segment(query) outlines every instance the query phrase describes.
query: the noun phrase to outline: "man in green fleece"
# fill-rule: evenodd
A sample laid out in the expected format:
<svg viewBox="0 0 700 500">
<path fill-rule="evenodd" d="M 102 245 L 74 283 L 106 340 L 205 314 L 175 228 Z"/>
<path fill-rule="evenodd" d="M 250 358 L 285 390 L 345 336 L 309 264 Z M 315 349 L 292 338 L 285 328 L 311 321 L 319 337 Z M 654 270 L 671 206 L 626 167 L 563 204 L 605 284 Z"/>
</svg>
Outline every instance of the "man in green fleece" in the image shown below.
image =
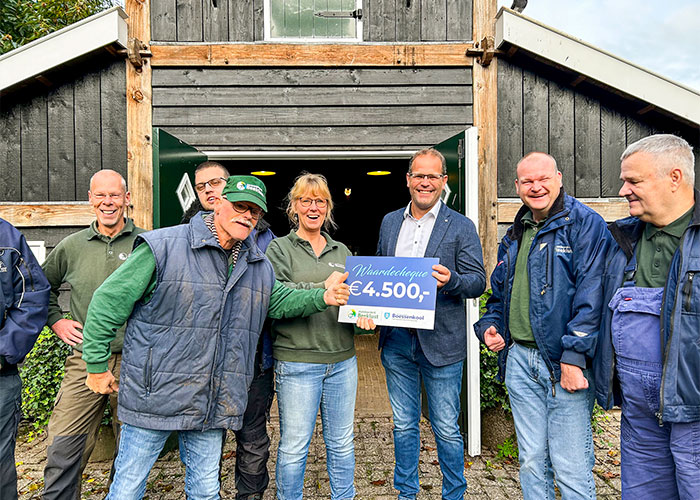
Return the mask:
<svg viewBox="0 0 700 500">
<path fill-rule="evenodd" d="M 117 398 L 93 393 L 84 384 L 87 374 L 82 355 L 83 325 L 86 319 L 88 306 L 95 290 L 126 260 L 132 249 L 134 240 L 143 230 L 134 226 L 133 220 L 125 217 L 125 211 L 131 200 L 123 176 L 112 170 L 101 170 L 92 176 L 88 198 L 97 218 L 91 226 L 63 239 L 48 256 L 42 267 L 51 285 L 48 323 L 59 338 L 74 349 L 66 359 L 65 374 L 48 427 L 49 443 L 44 474 L 45 489 L 43 498 L 47 500 L 80 498 L 80 483 L 83 471 L 94 447 L 106 404 L 109 400 L 112 412 L 115 436 L 118 436 L 119 423 L 116 418 Z M 116 333 L 107 363 L 118 379 L 124 330 L 119 328 Z M 70 307 L 72 319 L 64 319 L 58 301 L 59 289 L 64 282 L 71 286 Z"/>
<path fill-rule="evenodd" d="M 266 188 L 260 180 L 251 176 L 231 176 L 214 204 L 214 213 L 199 213 L 186 224 L 141 234 L 129 260 L 97 290 L 90 306 L 84 332 L 83 358 L 87 364 L 87 384 L 95 393 L 106 394 L 119 391 L 119 416 L 123 423 L 109 499 L 142 498 L 148 474 L 171 431 L 179 431 L 180 456 L 186 466 L 185 491 L 187 498 L 219 498 L 219 452 L 226 429 L 238 430 L 241 426 L 254 368 L 254 354 L 265 317 L 279 318 L 309 315 L 346 302 L 349 295 L 348 286 L 342 283 L 348 274 L 339 275 L 326 289 L 298 290 L 287 288 L 275 280 L 272 267 L 249 234 L 266 209 Z M 121 382 L 119 386 L 107 363 L 114 332 L 129 319 L 124 341 Z"/>
</svg>

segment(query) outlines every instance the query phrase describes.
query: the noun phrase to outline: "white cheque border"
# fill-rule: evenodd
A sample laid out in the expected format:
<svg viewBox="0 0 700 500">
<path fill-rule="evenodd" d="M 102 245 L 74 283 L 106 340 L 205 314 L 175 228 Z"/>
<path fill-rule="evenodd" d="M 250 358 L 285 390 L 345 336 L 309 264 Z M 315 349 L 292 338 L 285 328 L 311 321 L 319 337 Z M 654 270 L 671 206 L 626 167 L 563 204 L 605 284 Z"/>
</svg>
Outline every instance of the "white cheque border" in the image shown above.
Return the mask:
<svg viewBox="0 0 700 500">
<path fill-rule="evenodd" d="M 339 308 L 339 312 L 338 321 L 345 323 L 356 323 L 358 317 L 368 317 L 374 320 L 375 324 L 383 326 L 392 326 L 408 328 L 428 329 L 431 330 L 434 328 L 435 310 L 426 310 L 406 308 L 350 305 L 346 305 Z"/>
</svg>

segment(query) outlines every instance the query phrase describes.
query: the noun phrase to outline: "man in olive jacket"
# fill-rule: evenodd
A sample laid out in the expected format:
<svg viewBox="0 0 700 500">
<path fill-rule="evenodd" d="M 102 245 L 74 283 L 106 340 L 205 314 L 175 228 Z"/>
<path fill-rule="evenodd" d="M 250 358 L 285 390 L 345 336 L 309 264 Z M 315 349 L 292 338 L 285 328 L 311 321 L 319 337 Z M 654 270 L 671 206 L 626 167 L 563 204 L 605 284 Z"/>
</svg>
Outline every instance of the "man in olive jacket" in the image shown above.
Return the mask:
<svg viewBox="0 0 700 500">
<path fill-rule="evenodd" d="M 124 423 L 109 499 L 142 498 L 148 474 L 171 431 L 179 431 L 181 457 L 186 467 L 185 490 L 188 499 L 219 498 L 219 452 L 226 429 L 240 429 L 254 370 L 254 354 L 263 323 L 267 315 L 277 318 L 311 314 L 345 302 L 349 294 L 344 275 L 326 290 L 291 290 L 275 281 L 272 266 L 252 240 L 251 231 L 266 209 L 266 188 L 260 180 L 251 176 L 231 176 L 214 205 L 214 213 L 199 213 L 188 224 L 157 230 L 139 236 L 132 257 L 95 292 L 85 327 L 83 358 L 87 364 L 87 385 L 96 392 L 108 393 L 120 390 L 106 363 L 113 331 L 128 319 L 123 352 L 119 416 Z"/>
</svg>

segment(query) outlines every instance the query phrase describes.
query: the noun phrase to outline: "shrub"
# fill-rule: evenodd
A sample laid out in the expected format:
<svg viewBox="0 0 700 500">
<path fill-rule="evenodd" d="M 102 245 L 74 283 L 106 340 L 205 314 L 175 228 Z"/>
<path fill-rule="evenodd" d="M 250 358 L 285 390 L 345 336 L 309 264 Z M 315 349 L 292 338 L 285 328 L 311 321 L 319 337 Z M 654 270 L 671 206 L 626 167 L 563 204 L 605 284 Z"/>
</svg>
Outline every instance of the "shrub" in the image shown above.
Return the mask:
<svg viewBox="0 0 700 500">
<path fill-rule="evenodd" d="M 510 413 L 511 409 L 505 384 L 498 380 L 498 354 L 491 351 L 482 343 L 480 351 L 481 373 L 480 385 L 481 393 L 481 407 L 482 411 L 490 408 L 501 408 Z M 491 290 L 487 290 L 480 298 L 480 316 L 484 314 L 486 302 L 491 294 Z"/>
<path fill-rule="evenodd" d="M 64 368 L 65 360 L 72 348 L 59 339 L 47 325 L 41 332 L 32 350 L 27 356 L 20 370 L 23 385 L 22 396 L 22 410 L 24 418 L 32 422 L 32 426 L 35 432 L 44 428 L 47 424 L 52 411 L 55 399 L 64 375 Z"/>
</svg>

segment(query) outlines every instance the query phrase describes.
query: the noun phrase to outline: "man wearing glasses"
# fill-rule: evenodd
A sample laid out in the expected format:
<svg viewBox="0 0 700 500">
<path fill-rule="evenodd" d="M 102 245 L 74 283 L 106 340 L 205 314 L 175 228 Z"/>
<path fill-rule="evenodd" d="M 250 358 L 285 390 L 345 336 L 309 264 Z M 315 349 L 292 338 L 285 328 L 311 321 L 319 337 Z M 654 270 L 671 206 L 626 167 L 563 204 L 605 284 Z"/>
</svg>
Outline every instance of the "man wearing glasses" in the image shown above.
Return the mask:
<svg viewBox="0 0 700 500">
<path fill-rule="evenodd" d="M 415 500 L 419 489 L 419 475 L 418 471 L 420 440 L 419 432 L 421 379 L 425 385 L 431 422 L 437 445 L 439 462 L 443 476 L 442 495 L 443 500 L 462 499 L 466 488 L 464 473 L 464 446 L 458 423 L 463 363 L 466 356 L 466 312 L 463 299 L 479 297 L 484 290 L 486 282 L 480 241 L 472 221 L 447 207 L 439 198 L 447 182 L 446 163 L 442 153 L 430 148 L 419 151 L 411 158 L 406 178 L 411 200 L 408 206 L 386 215 L 381 225 L 377 255 L 411 257 L 438 257 L 441 263 L 432 267 L 438 290 L 434 330 L 422 330 L 382 326 L 379 343 L 393 415 L 395 456 L 394 488 L 399 491 L 399 500 Z"/>
<path fill-rule="evenodd" d="M 235 431 L 236 440 L 235 469 L 236 500 L 260 500 L 269 483 L 268 465 L 270 440 L 267 431 L 267 421 L 273 399 L 274 381 L 272 346 L 268 321 L 261 332 L 256 351 L 253 380 L 249 389 L 247 406 L 243 418 L 243 423 L 240 430 Z M 216 198 L 220 196 L 230 174 L 224 166 L 215 161 L 205 161 L 195 168 L 195 188 L 200 203 L 195 202 L 183 216 L 181 223 L 187 223 L 200 211 L 213 211 Z M 264 253 L 270 241 L 275 238 L 269 224 L 262 217 L 257 220 L 252 236 L 259 249 Z"/>
<path fill-rule="evenodd" d="M 85 363 L 81 358 L 82 354 L 83 327 L 92 295 L 105 279 L 125 261 L 131 252 L 135 238 L 143 229 L 135 227 L 133 221 L 124 215 L 131 199 L 123 176 L 112 170 L 101 170 L 91 177 L 88 198 L 97 218 L 91 226 L 63 239 L 48 256 L 42 267 L 51 286 L 48 323 L 56 335 L 74 350 L 65 362 L 65 374 L 48 427 L 47 462 L 44 473 L 44 498 L 48 500 L 80 498 L 80 486 L 82 474 L 95 444 L 106 404 L 110 403 L 116 438 L 119 430 L 116 395 L 109 397 L 93 393 L 84 384 L 87 375 Z M 111 345 L 111 355 L 105 362 L 118 380 L 124 329 L 118 328 Z M 63 282 L 71 285 L 70 306 L 71 319 L 64 318 L 58 302 L 59 290 Z"/>
<path fill-rule="evenodd" d="M 119 390 L 119 416 L 123 423 L 118 455 L 115 461 L 115 476 L 107 499 L 141 498 L 145 491 L 148 474 L 171 431 L 178 430 L 181 458 L 186 467 L 185 492 L 187 498 L 219 498 L 219 476 L 220 450 L 226 429 L 240 430 L 253 374 L 256 345 L 266 316 L 275 318 L 303 316 L 324 310 L 328 305 L 343 305 L 350 293 L 342 275 L 328 289 L 292 290 L 275 281 L 272 266 L 252 240 L 251 231 L 266 209 L 266 188 L 260 180 L 251 176 L 231 176 L 214 202 L 214 213 L 199 213 L 189 223 L 142 234 L 138 237 L 132 257 L 95 292 L 85 327 L 83 357 L 87 364 L 87 386 L 99 394 L 109 394 Z M 128 318 L 120 387 L 109 368 L 110 346 L 114 333 Z"/>
</svg>

